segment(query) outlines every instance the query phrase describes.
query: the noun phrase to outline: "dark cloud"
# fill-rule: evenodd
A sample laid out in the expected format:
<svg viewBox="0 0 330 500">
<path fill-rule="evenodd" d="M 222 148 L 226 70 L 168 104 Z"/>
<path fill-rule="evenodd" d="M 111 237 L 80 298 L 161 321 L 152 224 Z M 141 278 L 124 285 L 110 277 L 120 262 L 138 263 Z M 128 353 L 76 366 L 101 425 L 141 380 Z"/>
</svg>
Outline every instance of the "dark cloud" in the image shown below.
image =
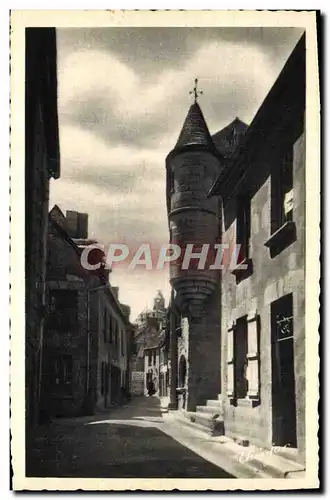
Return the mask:
<svg viewBox="0 0 330 500">
<path fill-rule="evenodd" d="M 283 52 L 287 56 L 302 33 L 302 29 L 296 28 L 274 27 L 210 27 L 185 27 L 175 28 L 150 27 L 136 28 L 110 27 L 108 28 L 96 28 L 82 29 L 60 28 L 60 41 L 63 48 L 67 47 L 71 50 L 98 50 L 115 53 L 120 60 L 140 73 L 147 72 L 156 72 L 167 67 L 178 68 L 188 59 L 192 57 L 198 48 L 212 40 L 223 40 L 239 45 L 255 45 L 266 51 L 276 60 L 283 57 Z"/>
<path fill-rule="evenodd" d="M 110 145 L 120 144 L 131 147 L 142 147 L 153 148 L 158 146 L 160 138 L 168 133 L 172 134 L 174 129 L 179 134 L 188 109 L 187 104 L 182 102 L 182 96 L 177 96 L 171 100 L 171 112 L 164 101 L 164 108 L 155 115 L 147 114 L 135 118 L 124 116 L 114 116 L 111 111 L 108 100 L 99 95 L 89 95 L 78 101 L 72 101 L 67 106 L 62 118 L 67 123 L 71 123 L 91 132 Z M 251 109 L 255 110 L 260 103 L 258 99 L 258 91 L 254 88 L 247 88 L 240 82 L 235 82 L 235 85 L 218 85 L 212 82 L 205 86 L 205 92 L 209 95 L 215 96 L 212 100 L 208 99 L 202 105 L 204 112 L 212 133 L 216 132 L 233 120 L 237 116 L 251 115 Z"/>
<path fill-rule="evenodd" d="M 126 242 L 133 246 L 148 242 L 158 248 L 168 241 L 168 231 L 165 195 L 165 170 L 161 163 L 173 145 L 168 143 L 178 136 L 190 104 L 188 93 L 190 82 L 195 76 L 197 58 L 200 81 L 204 94 L 200 104 L 212 134 L 229 124 L 237 116 L 244 121 L 251 121 L 302 32 L 295 28 L 112 28 L 58 29 L 59 88 L 66 98 L 60 109 L 60 125 L 67 135 L 62 143 L 62 177 L 56 181 L 54 203 L 60 202 L 64 210 L 70 208 L 89 212 L 90 236 L 106 244 L 110 242 Z M 107 73 L 113 68 L 112 61 L 118 60 L 128 68 L 123 78 L 130 77 L 130 70 L 134 73 L 129 93 L 112 92 L 120 78 L 112 73 L 112 85 L 107 85 Z M 132 293 L 132 276 L 128 275 L 121 280 L 126 294 L 131 294 L 133 309 L 139 307 L 140 289 L 147 289 L 151 299 L 153 292 L 148 275 L 139 281 Z M 263 73 L 244 63 L 244 48 L 258 48 L 256 66 L 265 69 Z M 208 51 L 209 45 L 217 41 L 227 41 L 233 45 L 220 53 L 215 43 L 211 58 Z M 160 101 L 149 99 L 150 94 L 141 95 L 142 87 L 150 88 L 154 86 L 155 92 L 162 92 Z M 101 52 L 101 62 L 94 80 L 92 57 L 96 57 Z M 72 65 L 65 66 L 66 57 L 74 54 Z M 89 79 L 92 75 L 90 86 L 76 85 Z M 102 63 L 110 61 L 105 71 Z M 85 53 L 80 64 L 80 51 Z M 141 105 L 132 110 L 139 99 Z M 80 74 L 80 80 L 75 82 L 76 74 Z M 65 85 L 61 88 L 61 78 L 65 80 Z M 189 78 L 187 86 L 181 81 Z M 220 59 L 225 52 L 227 60 Z M 208 71 L 209 65 L 217 71 Z M 79 72 L 82 63 L 84 71 Z"/>
<path fill-rule="evenodd" d="M 112 170 L 109 166 L 108 170 L 104 169 L 100 170 L 97 165 L 89 165 L 88 167 L 82 170 L 78 171 L 71 168 L 64 168 L 65 179 L 73 181 L 78 181 L 84 184 L 104 188 L 105 186 L 110 193 L 119 192 L 126 194 L 133 190 L 138 181 L 139 173 L 133 170 L 129 172 L 125 171 Z"/>
<path fill-rule="evenodd" d="M 121 193 L 124 195 L 130 194 L 134 190 L 138 188 L 141 180 L 147 177 L 149 182 L 156 180 L 159 176 L 160 172 L 156 169 L 146 168 L 144 162 L 139 165 L 133 165 L 128 171 L 127 164 L 121 167 L 117 161 L 115 166 L 111 165 L 111 159 L 108 168 L 101 167 L 94 163 L 90 163 L 82 168 L 75 168 L 75 164 L 68 161 L 63 165 L 63 175 L 66 180 L 97 187 L 108 190 L 109 194 Z"/>
<path fill-rule="evenodd" d="M 77 29 L 59 29 L 60 53 L 64 56 L 67 51 L 95 50 L 113 54 L 128 67 L 134 69 L 142 80 L 148 78 L 146 85 L 150 84 L 154 74 L 167 68 L 180 69 L 195 57 L 197 50 L 215 40 L 223 40 L 236 44 L 238 48 L 256 46 L 265 51 L 279 72 L 302 31 L 295 28 L 130 28 L 105 28 Z M 63 122 L 74 124 L 97 135 L 107 142 L 132 146 L 156 148 L 161 137 L 176 130 L 179 132 L 189 103 L 182 93 L 172 96 L 169 102 L 164 101 L 164 108 L 155 112 L 146 105 L 145 113 L 118 116 L 114 112 L 116 105 L 115 97 L 105 90 L 103 95 L 101 92 L 87 92 L 82 95 L 74 96 L 61 111 L 61 118 Z M 259 94 L 260 90 L 256 85 L 247 87 L 248 77 L 244 77 L 244 81 L 234 81 L 226 85 L 215 82 L 204 82 L 204 92 L 207 98 L 201 102 L 208 122 L 214 126 L 213 133 L 217 131 L 238 116 L 243 119 L 248 115 L 251 120 L 261 103 Z M 139 99 L 139 88 L 136 88 L 136 99 Z M 223 64 L 223 61 L 214 60 L 214 64 Z M 230 58 L 235 61 L 235 50 Z"/>
<path fill-rule="evenodd" d="M 167 121 L 162 120 L 161 116 L 147 115 L 141 115 L 137 118 L 123 116 L 119 117 L 114 115 L 109 105 L 109 101 L 101 95 L 89 95 L 69 103 L 62 114 L 62 120 L 68 123 L 77 124 L 82 128 L 92 132 L 100 137 L 106 142 L 110 142 L 111 145 L 118 144 L 143 147 L 152 146 L 159 140 L 159 136 L 165 133 L 169 127 Z"/>
<path fill-rule="evenodd" d="M 90 211 L 90 225 L 93 230 L 93 236 L 104 243 L 106 245 L 110 243 L 122 243 L 124 242 L 134 249 L 139 247 L 142 243 L 148 243 L 157 248 L 167 243 L 169 238 L 167 224 L 163 224 L 163 214 L 154 214 L 150 218 L 150 212 L 137 204 L 134 210 L 117 210 L 116 207 L 110 207 L 106 210 Z"/>
</svg>

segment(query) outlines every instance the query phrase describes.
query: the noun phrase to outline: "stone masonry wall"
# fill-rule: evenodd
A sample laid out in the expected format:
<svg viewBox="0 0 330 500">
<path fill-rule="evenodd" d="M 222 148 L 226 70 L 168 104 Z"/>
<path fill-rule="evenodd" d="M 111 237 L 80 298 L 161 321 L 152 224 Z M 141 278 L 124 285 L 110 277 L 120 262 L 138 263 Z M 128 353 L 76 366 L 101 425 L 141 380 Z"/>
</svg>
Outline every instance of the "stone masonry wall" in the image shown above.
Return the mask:
<svg viewBox="0 0 330 500">
<path fill-rule="evenodd" d="M 297 436 L 300 459 L 304 461 L 305 443 L 305 339 L 304 326 L 305 306 L 304 297 L 305 287 L 304 283 L 305 249 L 305 136 L 300 132 L 294 143 L 293 185 L 294 191 L 293 219 L 296 225 L 297 240 L 272 259 L 265 244 L 270 235 L 270 220 L 271 186 L 270 171 L 272 164 L 278 158 L 272 149 L 253 166 L 253 171 L 259 173 L 249 180 L 253 194 L 251 204 L 251 227 L 250 254 L 253 264 L 253 274 L 237 284 L 235 277 L 228 269 L 223 271 L 222 282 L 222 350 L 221 354 L 222 374 L 222 394 L 226 402 L 225 409 L 225 433 L 230 436 L 247 438 L 256 445 L 271 447 L 272 443 L 272 381 L 271 358 L 271 331 L 270 308 L 272 302 L 289 293 L 293 293 L 294 337 L 294 351 L 296 398 Z M 243 404 L 234 406 L 227 395 L 227 367 L 228 331 L 235 319 L 255 311 L 260 315 L 260 399 L 256 406 Z M 235 214 L 235 202 L 231 201 L 226 205 L 223 229 L 224 233 L 223 242 L 229 244 L 235 240 L 236 227 Z"/>
<path fill-rule="evenodd" d="M 44 355 L 43 372 L 44 376 L 43 393 L 43 410 L 51 416 L 77 416 L 84 413 L 84 408 L 86 393 L 87 361 L 87 351 L 88 347 L 87 342 L 87 291 L 84 281 L 48 281 L 48 290 L 73 290 L 77 291 L 78 306 L 77 323 L 76 328 L 64 332 L 53 330 L 51 323 L 47 327 L 44 339 Z M 72 387 L 68 392 L 61 389 L 57 391 L 53 386 L 49 386 L 49 382 L 52 378 L 51 369 L 51 358 L 54 354 L 59 355 L 71 355 L 73 360 L 72 378 Z"/>
<path fill-rule="evenodd" d="M 26 216 L 28 220 L 28 231 L 26 235 L 26 345 L 26 413 L 29 425 L 35 425 L 39 422 L 40 384 L 40 379 L 42 352 L 42 343 L 44 323 L 44 316 L 42 311 L 45 304 L 46 254 L 48 222 L 49 183 L 48 176 L 43 122 L 40 106 L 37 106 L 35 121 L 35 142 L 30 146 L 34 150 L 33 163 L 26 165 Z"/>
</svg>

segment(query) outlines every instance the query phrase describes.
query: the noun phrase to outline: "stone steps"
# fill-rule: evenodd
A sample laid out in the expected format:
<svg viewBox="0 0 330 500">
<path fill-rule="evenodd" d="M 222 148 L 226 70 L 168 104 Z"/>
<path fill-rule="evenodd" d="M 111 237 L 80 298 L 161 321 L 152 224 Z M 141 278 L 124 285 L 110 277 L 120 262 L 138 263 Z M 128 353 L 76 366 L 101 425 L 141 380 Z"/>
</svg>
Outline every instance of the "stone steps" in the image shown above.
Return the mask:
<svg viewBox="0 0 330 500">
<path fill-rule="evenodd" d="M 299 456 L 297 448 L 281 447 L 276 447 L 276 454 L 290 461 L 295 462 L 293 463 L 299 462 Z"/>
<path fill-rule="evenodd" d="M 283 457 L 274 453 L 270 453 L 267 449 L 263 452 L 261 452 L 248 461 L 248 465 L 258 470 L 262 470 L 263 473 L 271 477 L 278 478 L 283 478 L 290 477 L 290 473 L 300 473 L 304 474 L 304 467 L 298 463 Z"/>
<path fill-rule="evenodd" d="M 211 400 L 207 400 L 206 402 L 206 406 L 212 407 L 216 407 L 218 408 L 222 406 L 222 401 L 218 399 L 214 400 L 213 399 Z"/>
<path fill-rule="evenodd" d="M 189 417 L 187 416 L 183 417 L 176 418 L 180 423 L 182 425 L 190 431 L 196 434 L 197 433 L 202 437 L 207 438 L 211 436 L 212 436 L 212 430 L 203 424 L 199 424 L 195 421 L 191 421 Z"/>
<path fill-rule="evenodd" d="M 214 436 L 223 434 L 223 422 L 215 418 L 212 418 L 212 414 L 198 411 L 194 412 L 187 412 L 186 417 L 193 425 L 196 424 L 202 429 L 209 435 Z"/>
<path fill-rule="evenodd" d="M 206 413 L 212 416 L 218 414 L 219 414 L 220 410 L 219 405 L 218 407 L 214 406 L 197 406 L 196 408 L 196 412 Z"/>
<path fill-rule="evenodd" d="M 304 466 L 298 463 L 294 458 L 296 454 L 294 450 L 287 450 L 283 449 L 283 453 L 288 456 L 283 457 L 282 450 L 275 448 L 276 452 L 251 446 L 242 446 L 226 436 L 213 436 L 209 427 L 205 426 L 205 422 L 210 421 L 210 419 L 204 417 L 203 423 L 191 422 L 190 417 L 196 414 L 193 412 L 175 412 L 169 415 L 170 421 L 176 426 L 178 430 L 176 438 L 191 449 L 202 456 L 235 476 L 239 478 L 290 478 L 303 479 L 305 476 Z"/>
</svg>

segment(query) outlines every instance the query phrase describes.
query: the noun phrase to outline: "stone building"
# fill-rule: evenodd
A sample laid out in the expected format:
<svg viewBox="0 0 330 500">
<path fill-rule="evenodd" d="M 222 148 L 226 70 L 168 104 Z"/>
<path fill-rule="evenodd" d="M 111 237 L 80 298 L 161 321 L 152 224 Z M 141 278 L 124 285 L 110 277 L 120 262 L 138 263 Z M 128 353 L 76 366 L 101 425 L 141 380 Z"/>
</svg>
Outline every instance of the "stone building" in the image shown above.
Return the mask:
<svg viewBox="0 0 330 500">
<path fill-rule="evenodd" d="M 151 333 L 148 337 L 144 347 L 144 394 L 148 394 L 148 380 L 151 379 L 154 385 L 154 389 L 156 394 L 161 397 L 167 397 L 169 393 L 170 375 L 169 350 L 170 329 L 169 328 L 169 314 L 167 314 L 164 322 L 160 323 L 158 331 Z"/>
<path fill-rule="evenodd" d="M 198 104 L 191 107 L 176 147 L 167 160 L 167 184 L 170 237 L 172 242 L 191 243 L 213 243 L 217 240 L 228 247 L 224 254 L 223 267 L 216 275 L 212 266 L 198 275 L 196 269 L 183 270 L 172 264 L 171 279 L 175 304 L 178 312 L 176 321 L 172 319 L 171 338 L 171 361 L 176 363 L 177 375 L 171 386 L 171 408 L 182 405 L 196 424 L 215 432 L 223 433 L 239 441 L 268 448 L 274 445 L 293 449 L 298 460 L 304 463 L 305 443 L 305 290 L 304 286 L 305 266 L 305 39 L 303 35 L 292 53 L 249 127 L 241 127 L 242 133 L 235 132 L 235 122 L 218 134 L 224 146 L 233 145 L 224 158 L 217 153 L 223 149 L 209 134 Z M 229 265 L 235 245 L 240 245 L 236 268 Z M 179 321 L 181 325 L 181 335 L 173 335 Z M 185 391 L 175 390 L 175 384 Z"/>
<path fill-rule="evenodd" d="M 236 437 L 241 436 L 250 442 L 263 446 L 285 446 L 298 449 L 300 458 L 304 460 L 305 438 L 305 286 L 304 282 L 305 270 L 305 41 L 302 37 L 245 134 L 244 142 L 236 151 L 230 165 L 222 171 L 211 191 L 212 195 L 220 195 L 223 207 L 222 218 L 223 242 L 229 245 L 234 241 L 242 245 L 240 261 L 247 269 L 222 270 L 222 354 L 221 358 L 222 376 L 222 393 L 224 404 L 224 422 L 226 434 Z"/>
<path fill-rule="evenodd" d="M 165 299 L 161 291 L 157 289 L 157 293 L 154 299 L 153 309 L 146 308 L 140 313 L 136 319 L 135 323 L 137 327 L 142 326 L 147 324 L 150 318 L 156 318 L 156 323 L 163 321 L 166 315 Z"/>
<path fill-rule="evenodd" d="M 217 197 L 207 197 L 207 193 L 216 180 L 222 168 L 226 165 L 231 154 L 243 136 L 247 126 L 237 118 L 224 129 L 211 136 L 199 104 L 195 101 L 190 108 L 177 142 L 175 146 L 166 159 L 167 185 L 167 203 L 170 237 L 170 243 L 177 245 L 187 253 L 190 245 L 191 259 L 187 268 L 183 270 L 184 258 L 171 262 L 170 270 L 170 281 L 174 291 L 172 303 L 174 328 L 178 334 L 172 336 L 172 358 L 171 407 L 193 411 L 208 399 L 216 398 L 219 392 L 220 368 L 220 312 L 221 284 L 219 271 L 211 268 L 199 269 L 196 256 L 201 250 L 203 245 L 210 245 L 210 250 L 221 241 L 221 206 Z M 179 374 L 174 371 L 177 367 L 181 367 Z"/>
<path fill-rule="evenodd" d="M 120 402 L 125 394 L 129 392 L 129 343 L 130 327 L 128 306 L 122 306 L 118 300 L 118 290 L 109 284 L 109 271 L 103 268 L 93 271 L 84 268 L 81 263 L 82 249 L 86 247 L 86 243 L 88 218 L 83 214 L 84 223 L 73 231 L 71 223 L 73 215 L 71 211 L 66 217 L 56 205 L 49 214 L 49 234 L 47 272 L 47 289 L 48 311 L 43 347 L 44 351 L 42 377 L 42 409 L 44 420 L 55 416 L 75 416 L 94 412 Z M 93 263 L 102 259 L 102 254 L 94 252 Z M 69 236 L 69 231 L 76 237 Z"/>
<path fill-rule="evenodd" d="M 140 313 L 137 318 L 135 324 L 133 344 L 133 354 L 131 360 L 132 395 L 141 396 L 146 394 L 146 374 L 149 370 L 145 371 L 146 366 L 145 357 L 145 349 L 149 342 L 153 342 L 154 337 L 162 330 L 165 324 L 167 311 L 164 297 L 159 289 L 154 299 L 154 304 L 152 309 L 147 308 Z"/>
<path fill-rule="evenodd" d="M 56 32 L 54 28 L 26 28 L 25 89 L 25 287 L 26 338 L 25 347 L 26 358 L 25 373 L 25 396 L 27 429 L 39 423 L 40 397 L 40 383 L 42 356 L 42 346 L 44 323 L 46 309 L 45 288 L 49 199 L 49 178 L 57 179 L 60 175 L 60 162 L 57 105 L 57 87 Z"/>
</svg>

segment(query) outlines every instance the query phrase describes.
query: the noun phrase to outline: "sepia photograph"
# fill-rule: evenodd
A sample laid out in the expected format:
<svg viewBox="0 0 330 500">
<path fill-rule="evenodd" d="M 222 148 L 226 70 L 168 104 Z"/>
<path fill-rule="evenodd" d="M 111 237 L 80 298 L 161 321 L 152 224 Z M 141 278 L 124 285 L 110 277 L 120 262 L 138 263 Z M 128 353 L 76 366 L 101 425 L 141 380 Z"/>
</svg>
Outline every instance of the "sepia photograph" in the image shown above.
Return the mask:
<svg viewBox="0 0 330 500">
<path fill-rule="evenodd" d="M 12 256 L 11 287 L 11 451 L 15 490 L 286 490 L 318 487 L 318 385 L 320 161 L 320 116 L 316 12 L 281 11 L 154 11 L 13 11 L 11 15 L 11 222 Z"/>
</svg>

